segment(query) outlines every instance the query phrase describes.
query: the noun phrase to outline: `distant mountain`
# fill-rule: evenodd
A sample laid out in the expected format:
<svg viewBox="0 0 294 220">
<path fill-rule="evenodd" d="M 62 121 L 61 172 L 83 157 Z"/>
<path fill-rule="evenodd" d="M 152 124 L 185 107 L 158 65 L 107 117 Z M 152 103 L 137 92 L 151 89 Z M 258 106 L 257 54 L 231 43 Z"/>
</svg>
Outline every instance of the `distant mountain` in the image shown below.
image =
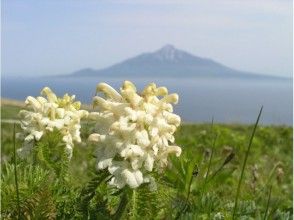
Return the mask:
<svg viewBox="0 0 294 220">
<path fill-rule="evenodd" d="M 126 60 L 120 63 L 118 63 L 106 68 L 98 70 L 88 68 L 80 70 L 69 75 L 78 77 L 85 76 L 114 76 L 112 77 L 123 76 L 154 76 L 158 77 L 162 76 L 181 77 L 222 77 L 263 78 L 268 76 L 259 74 L 246 72 L 233 69 L 207 58 L 202 58 L 191 54 L 182 50 L 177 49 L 172 45 L 167 45 L 154 52 L 145 53 Z M 271 77 L 275 79 L 279 77 Z"/>
</svg>

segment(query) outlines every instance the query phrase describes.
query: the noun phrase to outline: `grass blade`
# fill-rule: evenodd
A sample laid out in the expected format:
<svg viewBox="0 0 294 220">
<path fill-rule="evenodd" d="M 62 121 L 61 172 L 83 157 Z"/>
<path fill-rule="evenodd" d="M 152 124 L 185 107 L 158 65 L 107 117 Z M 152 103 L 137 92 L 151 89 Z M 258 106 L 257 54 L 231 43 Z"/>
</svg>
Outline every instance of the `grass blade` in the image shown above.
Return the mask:
<svg viewBox="0 0 294 220">
<path fill-rule="evenodd" d="M 190 198 L 191 188 L 193 177 L 193 176 L 192 174 L 189 182 L 187 194 L 183 208 L 178 212 L 176 217 L 175 218 L 176 220 L 180 218 L 181 214 L 185 211 L 188 206 L 189 198 Z"/>
<path fill-rule="evenodd" d="M 16 192 L 17 198 L 18 214 L 18 219 L 20 219 L 20 204 L 19 193 L 18 180 L 17 176 L 16 159 L 16 134 L 15 129 L 16 125 L 14 122 L 13 133 L 13 138 L 14 154 L 14 174 L 15 178 Z"/>
<path fill-rule="evenodd" d="M 217 137 L 217 133 L 213 138 L 212 148 L 211 153 L 209 158 L 209 162 L 205 178 L 204 185 L 205 187 L 207 180 L 210 170 L 211 164 L 214 151 L 216 141 Z M 211 128 L 211 132 L 213 137 L 213 131 L 214 121 L 214 117 L 212 117 Z"/>
<path fill-rule="evenodd" d="M 270 186 L 269 190 L 269 194 L 267 202 L 266 210 L 264 216 L 264 218 L 262 219 L 266 220 L 267 218 L 266 219 L 269 207 L 269 205 L 271 198 L 272 186 Z"/>
<path fill-rule="evenodd" d="M 243 178 L 246 165 L 249 154 L 251 147 L 252 143 L 256 130 L 257 126 L 259 122 L 260 118 L 263 109 L 263 105 L 260 110 L 255 124 L 254 127 L 252 134 L 250 138 L 249 144 L 246 152 L 244 161 L 242 167 L 242 169 L 240 177 L 238 184 L 237 191 L 235 199 L 235 201 L 233 213 L 233 219 L 235 219 L 238 203 L 239 196 L 241 187 L 241 185 Z"/>
<path fill-rule="evenodd" d="M 213 147 L 212 147 L 210 156 L 207 170 L 204 182 L 204 187 L 205 187 L 207 182 L 211 166 L 212 160 L 213 155 L 216 141 L 218 136 L 216 135 L 213 142 Z"/>
</svg>

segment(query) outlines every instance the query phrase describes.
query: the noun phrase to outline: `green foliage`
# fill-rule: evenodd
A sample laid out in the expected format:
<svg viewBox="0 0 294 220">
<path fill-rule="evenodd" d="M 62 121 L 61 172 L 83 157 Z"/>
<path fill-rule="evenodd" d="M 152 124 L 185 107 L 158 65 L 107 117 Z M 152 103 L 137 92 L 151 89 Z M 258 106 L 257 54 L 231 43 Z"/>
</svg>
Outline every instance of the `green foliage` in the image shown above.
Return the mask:
<svg viewBox="0 0 294 220">
<path fill-rule="evenodd" d="M 153 191 L 150 191 L 148 184 L 144 184 L 136 190 L 132 190 L 129 194 L 129 200 L 127 214 L 126 219 L 161 219 L 165 218 L 170 215 L 169 210 L 170 212 L 170 205 L 172 201 L 172 189 L 161 183 L 157 183 L 157 190 Z"/>
<path fill-rule="evenodd" d="M 109 211 L 107 209 L 107 202 L 108 198 L 106 197 L 105 196 L 107 190 L 105 182 L 106 178 L 109 176 L 107 172 L 103 171 L 96 173 L 95 177 L 84 186 L 81 191 L 78 198 L 77 199 L 77 209 L 79 217 L 83 219 L 87 219 L 91 216 L 94 220 L 95 219 L 99 216 L 100 218 L 107 219 L 110 215 Z M 102 193 L 101 191 L 102 187 L 104 192 Z M 100 185 L 104 185 L 102 186 L 99 188 Z"/>
<path fill-rule="evenodd" d="M 57 219 L 74 219 L 76 215 L 77 211 L 76 203 L 78 196 L 78 189 L 74 188 L 69 184 L 67 184 L 63 181 L 61 182 L 57 179 L 55 179 L 51 189 L 56 207 L 57 211 L 56 216 Z"/>
<path fill-rule="evenodd" d="M 64 179 L 68 176 L 67 175 L 69 164 L 69 156 L 65 148 L 65 144 L 62 140 L 62 135 L 56 130 L 53 131 L 42 136 L 41 140 L 39 141 L 34 149 L 34 152 L 33 157 L 46 167 L 50 169 L 53 169 L 56 175 L 60 178 Z"/>
<path fill-rule="evenodd" d="M 126 187 L 120 191 L 106 184 L 111 177 L 107 171 L 96 172 L 93 146 L 86 144 L 77 144 L 74 149 L 72 160 L 68 161 L 59 135 L 54 132 L 42 138 L 35 151 L 36 163 L 32 164 L 17 158 L 17 172 L 19 191 L 20 212 L 23 219 L 155 219 L 232 219 L 232 213 L 234 209 L 234 201 L 245 155 L 254 125 L 236 125 L 206 124 L 182 125 L 176 134 L 176 144 L 182 147 L 182 155 L 178 158 L 172 156 L 170 166 L 161 174 L 152 173 L 157 183 L 157 191 L 150 191 L 148 185 L 144 184 L 135 190 Z M 292 184 L 293 180 L 292 173 L 293 169 L 292 164 L 292 127 L 278 126 L 259 126 L 255 134 L 245 168 L 237 207 L 238 219 L 269 219 L 292 219 Z M 1 212 L 3 219 L 18 219 L 18 211 L 13 162 L 13 142 L 12 137 L 13 125 L 2 123 L 1 141 L 2 145 L 2 167 Z M 93 125 L 87 122 L 82 127 L 82 138 L 86 139 L 91 131 Z"/>
<path fill-rule="evenodd" d="M 4 164 L 3 167 L 1 179 L 2 184 L 1 195 L 2 217 L 5 219 L 17 219 L 19 213 L 22 219 L 55 219 L 56 215 L 56 208 L 50 188 L 51 179 L 48 172 L 37 166 L 21 164 L 17 165 L 17 169 L 19 188 L 19 194 L 20 210 L 18 210 L 17 201 L 16 191 L 14 179 L 14 167 L 9 164 Z"/>
</svg>

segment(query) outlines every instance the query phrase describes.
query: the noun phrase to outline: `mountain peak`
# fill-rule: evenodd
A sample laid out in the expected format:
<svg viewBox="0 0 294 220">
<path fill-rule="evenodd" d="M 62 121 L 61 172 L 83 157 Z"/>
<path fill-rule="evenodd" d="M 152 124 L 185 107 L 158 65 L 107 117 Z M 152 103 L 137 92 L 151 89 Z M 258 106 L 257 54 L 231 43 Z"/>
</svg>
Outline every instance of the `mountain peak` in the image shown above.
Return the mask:
<svg viewBox="0 0 294 220">
<path fill-rule="evenodd" d="M 173 45 L 169 44 L 167 44 L 158 50 L 154 52 L 155 57 L 160 60 L 171 61 L 176 61 L 181 59 L 183 55 L 183 53 L 179 50 L 176 49 Z"/>
<path fill-rule="evenodd" d="M 160 49 L 158 50 L 167 52 L 170 51 L 174 51 L 177 49 L 171 44 L 167 44 Z"/>
</svg>

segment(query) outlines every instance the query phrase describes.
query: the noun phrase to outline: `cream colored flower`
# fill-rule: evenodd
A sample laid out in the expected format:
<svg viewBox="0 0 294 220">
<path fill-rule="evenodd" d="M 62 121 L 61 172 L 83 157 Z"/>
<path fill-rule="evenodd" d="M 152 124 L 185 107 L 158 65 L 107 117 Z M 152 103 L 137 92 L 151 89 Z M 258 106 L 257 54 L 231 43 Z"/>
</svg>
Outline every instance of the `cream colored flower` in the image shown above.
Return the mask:
<svg viewBox="0 0 294 220">
<path fill-rule="evenodd" d="M 179 125 L 181 120 L 179 116 L 173 113 L 173 108 L 172 104 L 178 103 L 178 94 L 168 94 L 166 87 L 158 87 L 153 83 L 149 84 L 141 93 L 138 93 L 136 87 L 130 81 L 125 81 L 119 93 L 107 84 L 101 82 L 97 87 L 97 93 L 102 92 L 105 98 L 96 95 L 93 99 L 94 106 L 98 107 L 98 112 L 94 112 L 90 113 L 89 118 L 97 121 L 97 131 L 89 136 L 89 140 L 93 142 L 97 145 L 97 149 L 96 153 L 97 159 L 97 169 L 107 169 L 114 176 L 109 183 L 119 188 L 123 188 L 126 184 L 132 188 L 136 188 L 145 182 L 150 182 L 154 189 L 154 180 L 149 173 L 155 170 L 160 172 L 168 165 L 168 155 L 173 154 L 180 156 L 181 152 L 181 148 L 173 144 L 175 140 L 173 135 Z"/>
<path fill-rule="evenodd" d="M 23 132 L 17 135 L 23 139 L 24 143 L 22 148 L 17 151 L 24 157 L 29 154 L 34 145 L 34 141 L 39 141 L 43 135 L 56 129 L 61 133 L 63 142 L 66 144 L 66 148 L 69 158 L 72 156 L 73 141 L 79 142 L 81 141 L 80 134 L 80 119 L 88 116 L 88 112 L 84 110 L 80 110 L 80 102 L 74 102 L 75 96 L 70 96 L 66 93 L 62 98 L 58 98 L 47 86 L 40 92 L 44 97 L 40 96 L 36 98 L 31 96 L 27 97 L 25 103 L 30 110 L 21 110 L 19 114 L 21 122 L 21 127 Z"/>
</svg>

